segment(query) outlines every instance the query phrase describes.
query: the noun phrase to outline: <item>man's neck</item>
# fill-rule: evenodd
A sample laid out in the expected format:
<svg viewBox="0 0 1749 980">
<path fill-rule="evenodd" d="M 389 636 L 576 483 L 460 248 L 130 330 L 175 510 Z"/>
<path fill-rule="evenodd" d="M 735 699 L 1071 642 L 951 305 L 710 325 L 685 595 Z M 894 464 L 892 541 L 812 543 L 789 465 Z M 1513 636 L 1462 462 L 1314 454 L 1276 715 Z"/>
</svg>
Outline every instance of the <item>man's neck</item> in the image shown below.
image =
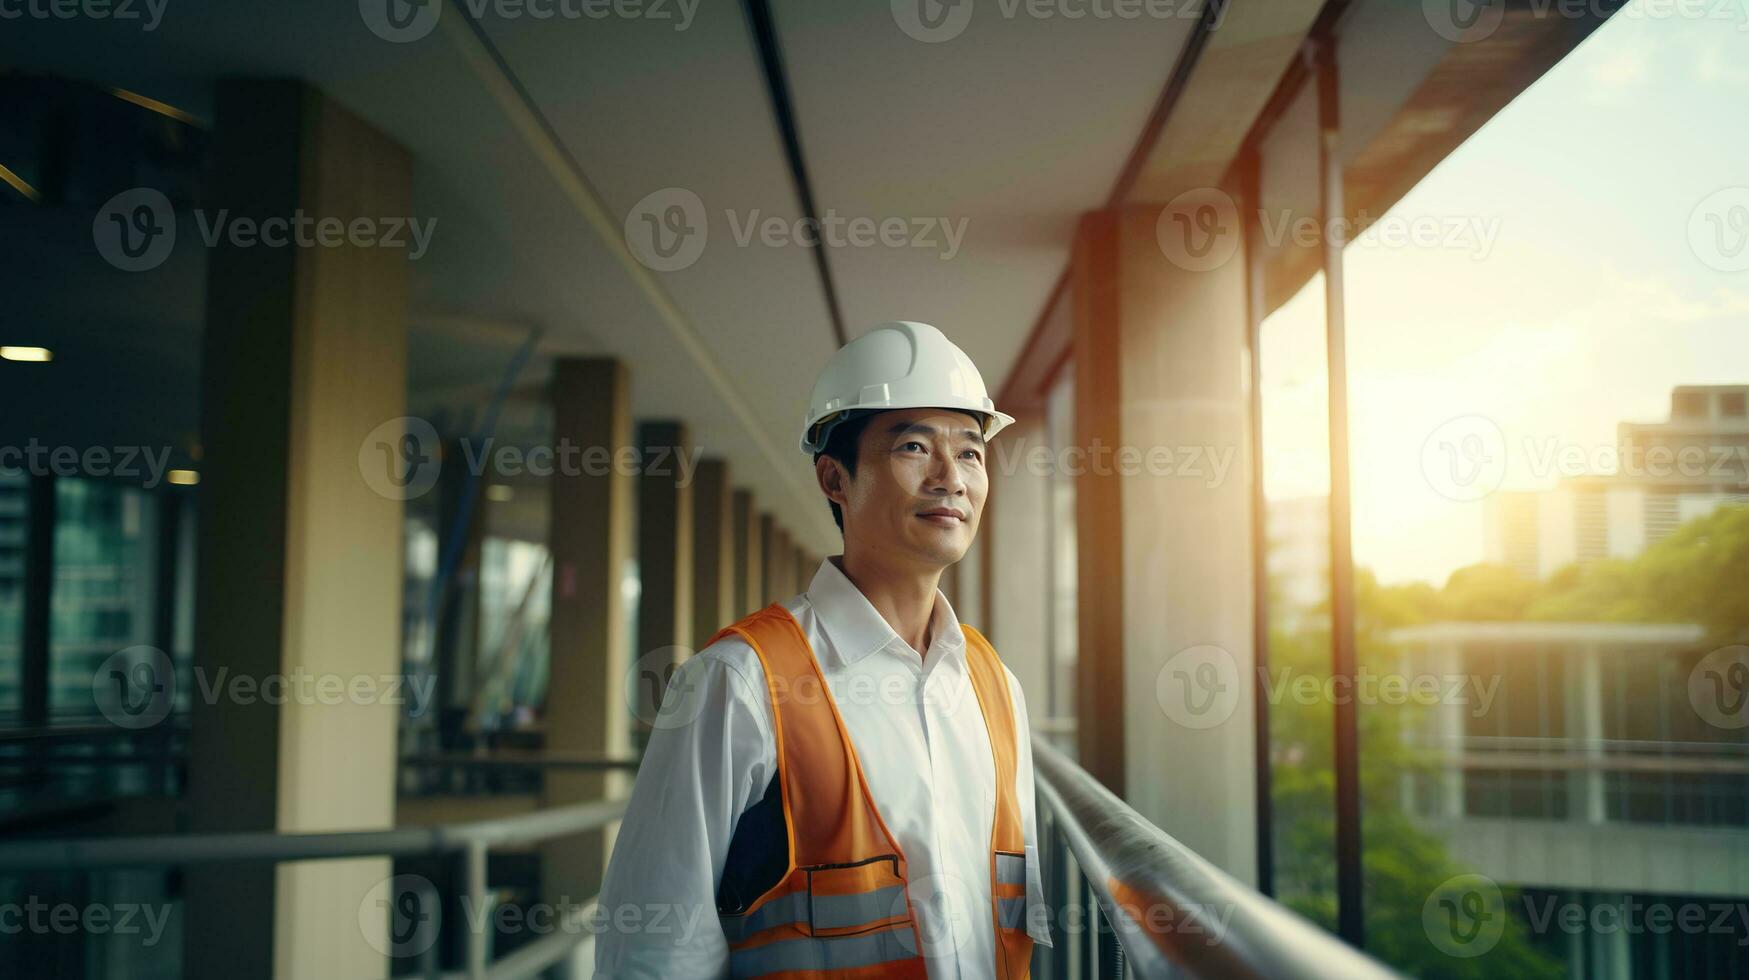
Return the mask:
<svg viewBox="0 0 1749 980">
<path fill-rule="evenodd" d="M 884 565 L 847 550 L 845 555 L 832 559 L 851 582 L 864 596 L 900 638 L 921 655 L 926 654 L 931 639 L 930 630 L 941 570 L 902 569 Z"/>
</svg>

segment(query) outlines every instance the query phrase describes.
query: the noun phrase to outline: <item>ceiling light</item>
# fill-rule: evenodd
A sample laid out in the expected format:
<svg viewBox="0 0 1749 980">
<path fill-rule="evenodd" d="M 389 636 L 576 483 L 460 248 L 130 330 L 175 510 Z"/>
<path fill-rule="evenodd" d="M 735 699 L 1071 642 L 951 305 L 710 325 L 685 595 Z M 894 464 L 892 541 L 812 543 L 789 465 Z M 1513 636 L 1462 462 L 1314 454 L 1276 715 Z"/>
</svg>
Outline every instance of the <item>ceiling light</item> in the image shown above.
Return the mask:
<svg viewBox="0 0 1749 980">
<path fill-rule="evenodd" d="M 42 198 L 41 193 L 16 173 L 0 164 L 0 183 L 4 183 L 10 186 L 20 194 L 33 203 L 42 204 Z"/>
<path fill-rule="evenodd" d="M 489 485 L 486 491 L 486 499 L 496 502 L 508 502 L 514 497 L 514 491 L 510 486 L 499 484 Z"/>
<path fill-rule="evenodd" d="M 48 362 L 52 360 L 53 354 L 49 349 L 41 347 L 25 346 L 0 346 L 0 359 L 22 362 Z"/>
<path fill-rule="evenodd" d="M 174 485 L 185 486 L 197 485 L 201 479 L 197 471 L 188 469 L 173 469 L 167 472 L 168 482 Z"/>
</svg>

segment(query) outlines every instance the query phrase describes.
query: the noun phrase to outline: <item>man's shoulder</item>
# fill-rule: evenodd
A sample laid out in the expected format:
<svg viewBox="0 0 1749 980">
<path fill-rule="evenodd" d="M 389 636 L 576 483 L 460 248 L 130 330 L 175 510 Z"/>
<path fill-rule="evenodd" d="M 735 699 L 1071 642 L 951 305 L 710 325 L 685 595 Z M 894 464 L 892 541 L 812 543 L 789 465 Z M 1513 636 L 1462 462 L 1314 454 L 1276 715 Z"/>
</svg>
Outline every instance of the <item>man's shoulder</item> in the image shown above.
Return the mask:
<svg viewBox="0 0 1749 980">
<path fill-rule="evenodd" d="M 692 659 L 705 659 L 737 672 L 750 679 L 762 679 L 764 674 L 763 663 L 745 636 L 735 630 L 746 626 L 751 621 L 776 605 L 795 618 L 805 637 L 808 631 L 807 621 L 811 614 L 804 593 L 765 607 L 739 619 L 718 631 L 715 638 Z"/>
<path fill-rule="evenodd" d="M 738 675 L 750 684 L 756 682 L 763 683 L 763 666 L 757 654 L 744 636 L 733 632 L 720 634 L 687 662 L 699 664 L 693 670 L 723 670 Z"/>
</svg>

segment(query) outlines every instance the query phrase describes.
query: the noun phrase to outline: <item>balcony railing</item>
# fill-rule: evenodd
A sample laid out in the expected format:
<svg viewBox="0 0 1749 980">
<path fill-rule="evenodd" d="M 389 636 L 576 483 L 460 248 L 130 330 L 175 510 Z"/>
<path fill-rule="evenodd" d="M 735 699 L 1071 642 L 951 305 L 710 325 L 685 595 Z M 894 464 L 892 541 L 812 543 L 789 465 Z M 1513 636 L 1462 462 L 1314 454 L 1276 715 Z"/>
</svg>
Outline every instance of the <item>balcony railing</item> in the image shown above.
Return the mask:
<svg viewBox="0 0 1749 980">
<path fill-rule="evenodd" d="M 1055 978 L 1191 977 L 1379 980 L 1395 976 L 1389 970 L 1222 871 L 1150 823 L 1041 737 L 1033 741 L 1046 907 L 1054 946 L 1035 949 L 1035 976 Z M 0 874 L 29 871 L 103 871 L 121 868 L 172 868 L 204 863 L 250 861 L 281 862 L 369 856 L 454 856 L 471 908 L 484 908 L 487 898 L 486 859 L 490 848 L 532 844 L 601 828 L 624 814 L 624 801 L 603 801 L 478 822 L 364 832 L 309 834 L 250 833 L 23 841 L 0 844 Z M 448 976 L 510 978 L 534 976 L 573 955 L 591 933 L 585 928 L 563 928 L 490 963 L 490 929 L 465 929 L 465 972 Z M 416 766 L 488 771 L 629 768 L 633 761 L 556 755 L 551 758 L 522 754 L 487 757 L 428 756 L 407 760 Z M 417 896 L 422 913 L 433 913 L 440 897 L 434 892 Z M 421 976 L 442 976 L 429 953 L 418 969 Z"/>
<path fill-rule="evenodd" d="M 1047 902 L 1051 910 L 1088 909 L 1091 927 L 1071 933 L 1065 915 L 1055 915 L 1051 924 L 1054 947 L 1036 949 L 1035 972 L 1039 977 L 1159 978 L 1163 977 L 1382 980 L 1396 974 L 1214 866 L 1149 822 L 1056 749 L 1037 738 L 1033 744 Z"/>
<path fill-rule="evenodd" d="M 438 826 L 398 828 L 391 830 L 309 834 L 249 833 L 178 834 L 134 837 L 23 841 L 0 844 L 0 874 L 36 871 L 105 871 L 129 868 L 169 868 L 211 863 L 282 862 L 364 857 L 454 856 L 459 859 L 469 909 L 488 908 L 487 856 L 491 848 L 534 844 L 602 828 L 624 815 L 625 801 L 601 801 L 547 809 L 506 818 Z M 580 926 L 594 914 L 591 902 L 578 909 L 576 923 L 561 923 L 548 935 L 495 962 L 488 962 L 489 929 L 465 928 L 465 972 L 446 976 L 479 980 L 521 980 L 533 977 L 564 959 L 594 933 Z M 439 896 L 433 891 L 415 893 L 421 921 L 440 921 Z M 421 963 L 420 976 L 440 978 L 434 954 Z"/>
</svg>

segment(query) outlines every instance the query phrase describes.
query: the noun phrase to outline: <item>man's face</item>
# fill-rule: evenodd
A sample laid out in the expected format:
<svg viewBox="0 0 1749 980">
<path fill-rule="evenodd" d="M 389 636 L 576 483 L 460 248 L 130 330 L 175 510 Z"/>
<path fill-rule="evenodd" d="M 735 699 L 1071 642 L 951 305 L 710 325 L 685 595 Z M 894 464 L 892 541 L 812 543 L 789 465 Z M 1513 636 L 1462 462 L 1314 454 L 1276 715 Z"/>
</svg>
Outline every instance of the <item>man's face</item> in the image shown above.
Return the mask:
<svg viewBox="0 0 1749 980">
<path fill-rule="evenodd" d="M 844 479 L 841 467 L 835 480 L 822 470 L 822 487 L 839 503 L 844 515 L 846 548 L 885 555 L 898 562 L 939 569 L 961 560 L 973 542 L 987 495 L 986 447 L 977 418 L 961 412 L 927 408 L 886 411 L 872 417 L 861 436 L 855 477 Z M 821 465 L 837 466 L 824 457 Z"/>
</svg>

